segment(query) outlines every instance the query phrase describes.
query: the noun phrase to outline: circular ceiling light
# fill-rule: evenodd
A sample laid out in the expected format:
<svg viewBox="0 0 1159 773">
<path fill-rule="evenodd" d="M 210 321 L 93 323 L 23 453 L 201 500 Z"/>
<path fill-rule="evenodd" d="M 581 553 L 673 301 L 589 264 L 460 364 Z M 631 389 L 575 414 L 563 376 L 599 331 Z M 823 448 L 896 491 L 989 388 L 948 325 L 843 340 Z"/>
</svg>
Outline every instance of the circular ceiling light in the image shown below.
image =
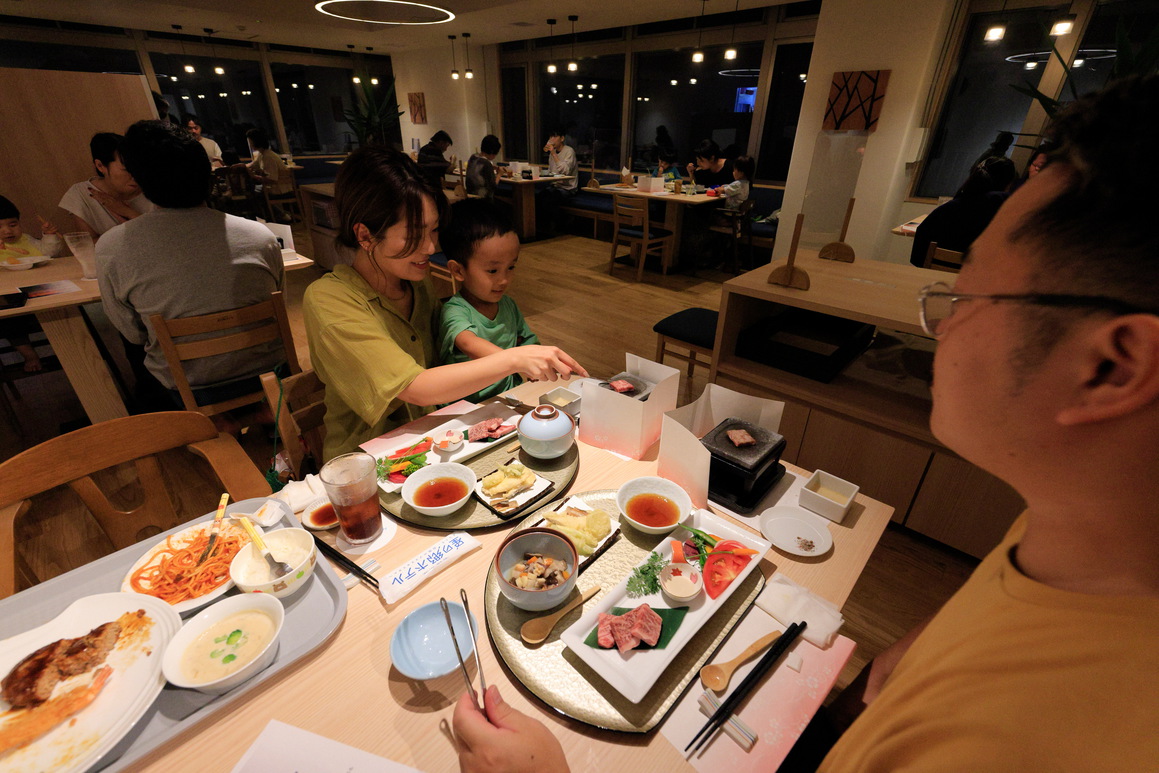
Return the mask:
<svg viewBox="0 0 1159 773">
<path fill-rule="evenodd" d="M 742 68 L 740 69 L 727 69 L 718 71 L 718 75 L 726 77 L 755 78 L 759 76 L 759 69 L 751 68 Z"/>
<path fill-rule="evenodd" d="M 456 18 L 454 13 L 446 9 L 436 6 L 408 0 L 323 0 L 314 6 L 317 11 L 336 18 L 352 21 L 394 25 L 431 25 L 449 22 Z M 337 12 L 334 7 L 340 9 L 342 13 Z"/>
</svg>

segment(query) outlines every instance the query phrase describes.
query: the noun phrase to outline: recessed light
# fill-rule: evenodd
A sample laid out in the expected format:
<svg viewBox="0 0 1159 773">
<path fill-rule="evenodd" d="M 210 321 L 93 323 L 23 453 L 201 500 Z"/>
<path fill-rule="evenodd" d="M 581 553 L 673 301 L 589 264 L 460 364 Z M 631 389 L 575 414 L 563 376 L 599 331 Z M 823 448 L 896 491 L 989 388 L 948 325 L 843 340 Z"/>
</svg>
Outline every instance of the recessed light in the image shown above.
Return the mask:
<svg viewBox="0 0 1159 773">
<path fill-rule="evenodd" d="M 689 82 L 691 85 L 695 85 L 698 82 L 696 78 L 690 78 Z"/>
<path fill-rule="evenodd" d="M 178 80 L 177 76 L 170 76 L 171 81 L 175 82 L 179 81 Z"/>
<path fill-rule="evenodd" d="M 674 86 L 678 85 L 678 81 L 675 79 L 670 80 L 670 85 Z"/>
<path fill-rule="evenodd" d="M 371 80 L 371 84 L 374 85 L 378 85 L 379 81 L 377 78 L 372 78 Z"/>
<path fill-rule="evenodd" d="M 357 76 L 352 77 L 352 82 L 356 84 L 360 84 L 361 82 L 361 78 Z"/>
<path fill-rule="evenodd" d="M 224 75 L 225 71 L 223 67 L 218 66 L 214 68 L 214 73 L 220 75 Z"/>
<path fill-rule="evenodd" d="M 187 73 L 194 73 L 195 69 L 193 65 L 185 65 L 183 70 Z"/>
<path fill-rule="evenodd" d="M 1005 34 L 1006 29 L 1004 25 L 994 25 L 987 29 L 984 38 L 986 41 L 993 42 L 999 41 L 1003 39 Z"/>
</svg>

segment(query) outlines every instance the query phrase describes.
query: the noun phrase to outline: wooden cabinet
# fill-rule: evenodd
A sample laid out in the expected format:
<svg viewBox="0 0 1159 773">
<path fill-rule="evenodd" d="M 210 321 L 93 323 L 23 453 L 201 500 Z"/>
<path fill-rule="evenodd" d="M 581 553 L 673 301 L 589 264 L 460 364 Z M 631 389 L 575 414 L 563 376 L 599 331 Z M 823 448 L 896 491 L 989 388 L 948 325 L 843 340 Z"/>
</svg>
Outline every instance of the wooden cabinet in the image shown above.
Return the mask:
<svg viewBox="0 0 1159 773">
<path fill-rule="evenodd" d="M 826 384 L 736 355 L 737 339 L 744 329 L 771 316 L 779 306 L 790 306 L 872 324 L 882 329 L 922 336 L 916 296 L 922 286 L 945 278 L 940 272 L 862 259 L 851 264 L 820 260 L 802 249 L 796 264 L 810 273 L 810 290 L 804 291 L 767 284 L 767 266 L 725 282 L 710 380 L 738 391 L 787 401 L 781 431 L 788 441 L 784 459 L 807 469 L 823 469 L 858 484 L 863 493 L 895 507 L 894 521 L 979 558 L 996 545 L 1023 506 L 1018 494 L 994 477 L 948 452 L 933 436 L 928 425 L 931 403 L 926 389 L 892 388 L 883 380 L 873 383 L 843 374 Z"/>
</svg>

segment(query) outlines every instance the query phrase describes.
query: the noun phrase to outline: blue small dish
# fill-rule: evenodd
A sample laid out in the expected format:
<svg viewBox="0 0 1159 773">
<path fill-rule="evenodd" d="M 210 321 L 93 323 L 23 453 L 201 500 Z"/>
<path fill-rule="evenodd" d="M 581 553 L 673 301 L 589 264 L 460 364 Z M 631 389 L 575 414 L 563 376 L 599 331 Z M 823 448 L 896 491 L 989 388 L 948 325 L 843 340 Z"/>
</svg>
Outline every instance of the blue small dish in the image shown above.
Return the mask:
<svg viewBox="0 0 1159 773">
<path fill-rule="evenodd" d="M 451 673 L 458 668 L 454 642 L 447 628 L 446 620 L 439 602 L 433 602 L 420 607 L 404 618 L 392 636 L 390 648 L 392 662 L 399 672 L 412 679 L 421 680 L 435 679 Z M 464 662 L 468 662 L 474 651 L 474 643 L 464 609 L 460 604 L 447 602 L 455 633 Z M 472 614 L 471 621 L 477 631 L 477 622 Z"/>
</svg>

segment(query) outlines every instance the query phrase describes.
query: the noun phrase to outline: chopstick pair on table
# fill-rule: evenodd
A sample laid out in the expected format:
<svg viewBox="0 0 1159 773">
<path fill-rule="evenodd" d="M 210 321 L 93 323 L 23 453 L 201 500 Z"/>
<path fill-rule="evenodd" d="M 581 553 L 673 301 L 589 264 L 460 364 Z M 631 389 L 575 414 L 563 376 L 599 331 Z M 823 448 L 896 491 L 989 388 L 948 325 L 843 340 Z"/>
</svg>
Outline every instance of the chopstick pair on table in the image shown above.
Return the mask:
<svg viewBox="0 0 1159 773">
<path fill-rule="evenodd" d="M 731 694 L 722 702 L 717 710 L 684 749 L 685 753 L 690 751 L 694 754 L 726 723 L 739 705 L 753 690 L 761 680 L 774 666 L 787 649 L 807 626 L 807 621 L 791 624 Z"/>
<path fill-rule="evenodd" d="M 313 538 L 318 549 L 327 557 L 342 567 L 349 573 L 355 576 L 373 588 L 376 592 L 380 592 L 379 580 L 348 557 L 321 539 L 315 534 Z"/>
<path fill-rule="evenodd" d="M 448 604 L 445 598 L 440 597 L 440 603 L 452 640 L 456 654 L 468 691 L 472 696 L 473 702 L 480 711 L 484 711 L 483 696 L 487 690 L 487 686 L 483 673 L 479 651 L 477 632 L 470 612 L 468 599 L 465 589 L 460 588 L 460 595 L 466 620 L 472 639 L 472 648 L 481 685 L 481 692 L 477 695 L 474 690 L 473 683 L 463 659 L 453 624 Z"/>
</svg>

